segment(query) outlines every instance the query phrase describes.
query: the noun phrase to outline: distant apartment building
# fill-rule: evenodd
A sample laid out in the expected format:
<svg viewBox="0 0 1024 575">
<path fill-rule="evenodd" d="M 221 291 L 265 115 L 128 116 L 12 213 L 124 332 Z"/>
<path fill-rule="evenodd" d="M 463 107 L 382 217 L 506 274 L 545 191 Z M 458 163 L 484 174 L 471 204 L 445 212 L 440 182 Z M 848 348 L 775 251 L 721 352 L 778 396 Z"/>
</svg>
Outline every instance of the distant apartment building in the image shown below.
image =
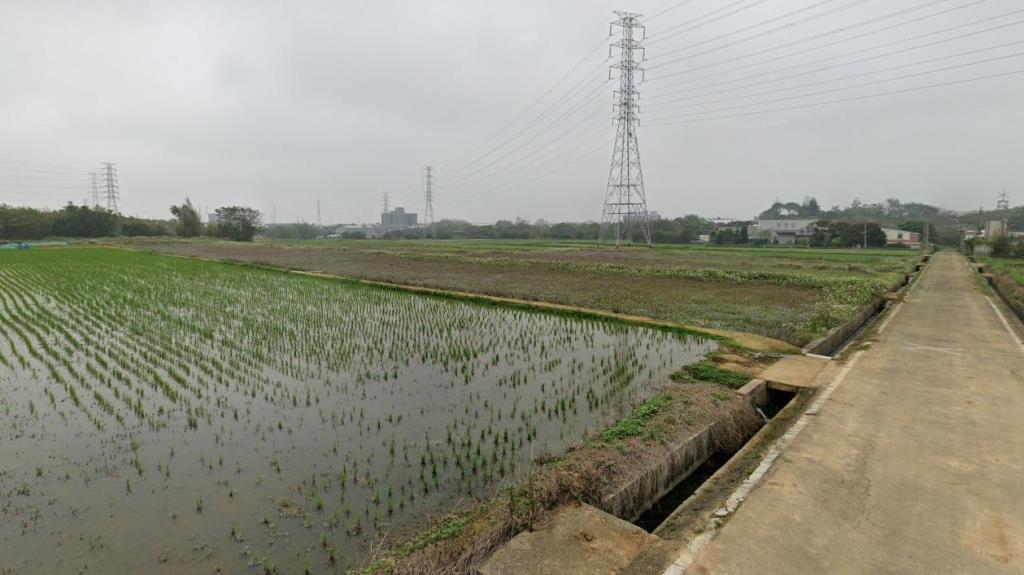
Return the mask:
<svg viewBox="0 0 1024 575">
<path fill-rule="evenodd" d="M 748 237 L 753 240 L 782 245 L 808 244 L 814 232 L 817 219 L 795 219 L 759 219 L 748 227 Z"/>
<path fill-rule="evenodd" d="M 384 233 L 412 228 L 417 226 L 417 213 L 407 213 L 403 207 L 397 207 L 389 212 L 385 212 L 381 214 L 381 228 Z"/>
<path fill-rule="evenodd" d="M 886 246 L 894 247 L 895 246 L 904 246 L 916 249 L 921 247 L 920 233 L 916 232 L 887 228 L 883 228 L 886 238 Z"/>
</svg>

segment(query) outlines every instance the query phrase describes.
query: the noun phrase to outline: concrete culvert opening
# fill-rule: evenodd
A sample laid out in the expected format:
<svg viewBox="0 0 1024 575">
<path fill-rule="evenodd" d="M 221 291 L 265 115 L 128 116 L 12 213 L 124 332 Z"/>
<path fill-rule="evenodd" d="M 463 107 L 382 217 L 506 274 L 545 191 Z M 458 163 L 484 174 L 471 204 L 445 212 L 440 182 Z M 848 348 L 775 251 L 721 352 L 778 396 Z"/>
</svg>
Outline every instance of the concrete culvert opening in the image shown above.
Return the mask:
<svg viewBox="0 0 1024 575">
<path fill-rule="evenodd" d="M 649 508 L 631 522 L 649 532 L 653 532 L 707 481 L 720 469 L 729 462 L 733 455 L 741 449 L 753 437 L 753 433 L 732 449 L 718 449 L 711 453 L 704 462 L 687 474 L 677 478 L 676 484 L 651 504 Z M 757 407 L 758 411 L 764 416 L 766 423 L 784 409 L 797 395 L 791 391 L 769 388 Z"/>
</svg>

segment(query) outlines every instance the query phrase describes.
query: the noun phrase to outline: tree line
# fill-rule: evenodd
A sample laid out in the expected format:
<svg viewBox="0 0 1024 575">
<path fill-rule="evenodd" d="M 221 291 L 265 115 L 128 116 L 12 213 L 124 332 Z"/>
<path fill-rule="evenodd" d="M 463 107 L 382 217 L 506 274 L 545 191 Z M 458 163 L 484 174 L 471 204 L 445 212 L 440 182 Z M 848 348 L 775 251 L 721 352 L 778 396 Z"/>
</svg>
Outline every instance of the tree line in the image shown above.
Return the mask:
<svg viewBox="0 0 1024 575">
<path fill-rule="evenodd" d="M 0 239 L 8 241 L 15 240 L 38 240 L 50 237 L 67 237 L 92 238 L 118 236 L 159 236 L 173 233 L 173 223 L 165 221 L 122 216 L 103 208 L 68 204 L 61 209 L 54 211 L 0 204 Z"/>
<path fill-rule="evenodd" d="M 180 237 L 192 237 L 204 235 L 242 241 L 251 241 L 263 228 L 261 215 L 256 209 L 240 206 L 229 206 L 215 209 L 215 224 L 204 225 L 195 207 L 187 198 L 181 206 L 171 206 L 172 220 L 148 219 L 122 215 L 104 208 L 69 203 L 59 210 L 46 210 L 0 204 L 0 241 L 29 241 L 55 237 L 82 238 L 153 236 L 176 235 Z"/>
</svg>

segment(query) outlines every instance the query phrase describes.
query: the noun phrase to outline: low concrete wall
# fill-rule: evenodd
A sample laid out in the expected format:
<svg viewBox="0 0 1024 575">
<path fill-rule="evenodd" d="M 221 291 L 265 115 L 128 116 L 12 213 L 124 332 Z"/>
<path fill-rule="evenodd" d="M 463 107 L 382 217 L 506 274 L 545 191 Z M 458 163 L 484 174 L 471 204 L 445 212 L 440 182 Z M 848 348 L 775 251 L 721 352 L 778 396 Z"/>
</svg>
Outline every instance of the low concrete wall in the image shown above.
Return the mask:
<svg viewBox="0 0 1024 575">
<path fill-rule="evenodd" d="M 667 445 L 664 458 L 631 478 L 601 502 L 600 508 L 605 511 L 618 517 L 632 521 L 639 517 L 658 500 L 705 462 L 714 452 L 716 448 L 712 439 L 713 423 L 684 441 Z"/>
<path fill-rule="evenodd" d="M 736 392 L 739 396 L 744 398 L 749 402 L 752 407 L 763 409 L 768 405 L 768 389 L 767 382 L 763 379 L 757 378 L 751 380 Z"/>
</svg>

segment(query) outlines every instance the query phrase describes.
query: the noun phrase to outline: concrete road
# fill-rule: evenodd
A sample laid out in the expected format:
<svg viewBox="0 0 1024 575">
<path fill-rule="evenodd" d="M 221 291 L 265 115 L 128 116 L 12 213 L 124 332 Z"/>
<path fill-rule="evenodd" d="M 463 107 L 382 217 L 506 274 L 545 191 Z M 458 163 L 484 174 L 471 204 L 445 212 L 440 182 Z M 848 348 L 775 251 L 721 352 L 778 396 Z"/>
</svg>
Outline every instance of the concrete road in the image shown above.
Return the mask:
<svg viewBox="0 0 1024 575">
<path fill-rule="evenodd" d="M 1020 323 L 1005 311 L 1001 320 L 960 255 L 939 253 L 887 324 L 874 344 L 860 355 L 816 416 L 792 442 L 718 535 L 697 557 L 687 573 L 1024 573 L 1024 351 L 1010 330 L 1020 332 Z"/>
</svg>

